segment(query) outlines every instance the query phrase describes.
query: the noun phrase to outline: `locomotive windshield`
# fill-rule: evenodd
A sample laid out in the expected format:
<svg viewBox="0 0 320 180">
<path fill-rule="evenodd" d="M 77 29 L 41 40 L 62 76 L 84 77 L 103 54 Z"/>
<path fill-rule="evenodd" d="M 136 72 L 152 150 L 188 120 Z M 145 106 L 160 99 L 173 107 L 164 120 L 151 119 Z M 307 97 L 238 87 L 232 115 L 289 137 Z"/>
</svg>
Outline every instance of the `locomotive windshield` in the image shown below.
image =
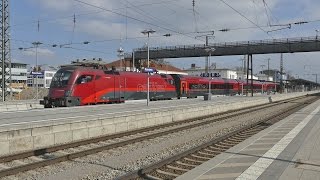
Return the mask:
<svg viewBox="0 0 320 180">
<path fill-rule="evenodd" d="M 73 72 L 73 70 L 69 70 L 61 69 L 57 71 L 57 72 L 54 76 L 51 83 L 50 88 L 64 87 L 67 86 L 69 80 Z"/>
</svg>

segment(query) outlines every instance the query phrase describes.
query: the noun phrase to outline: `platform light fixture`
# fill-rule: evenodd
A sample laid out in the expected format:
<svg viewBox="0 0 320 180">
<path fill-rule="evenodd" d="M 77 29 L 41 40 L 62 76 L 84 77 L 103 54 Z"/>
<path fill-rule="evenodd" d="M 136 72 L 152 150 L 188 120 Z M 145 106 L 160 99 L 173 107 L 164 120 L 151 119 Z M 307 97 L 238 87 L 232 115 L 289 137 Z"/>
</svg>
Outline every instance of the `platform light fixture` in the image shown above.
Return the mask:
<svg viewBox="0 0 320 180">
<path fill-rule="evenodd" d="M 152 29 L 148 29 L 141 32 L 141 33 L 148 36 L 147 45 L 147 66 L 149 70 L 150 65 L 149 58 L 150 55 L 149 52 L 150 54 L 149 49 L 149 40 L 150 34 L 152 34 L 156 32 L 156 31 Z M 147 106 L 149 106 L 150 94 L 150 84 L 149 73 L 148 71 L 147 80 Z"/>
<path fill-rule="evenodd" d="M 124 70 L 123 69 L 122 63 L 122 59 L 124 55 L 124 49 L 120 46 L 118 50 L 117 49 L 119 60 L 120 58 L 120 71 Z"/>
<path fill-rule="evenodd" d="M 205 48 L 205 50 L 208 54 L 209 52 L 209 61 L 210 63 L 211 55 L 216 49 L 212 47 L 209 46 Z M 210 75 L 209 80 L 209 93 L 208 91 L 210 98 L 211 100 L 211 82 L 212 78 Z M 210 64 L 209 62 L 209 66 L 208 69 L 209 67 L 208 73 L 210 73 Z"/>
<path fill-rule="evenodd" d="M 36 55 L 35 53 L 36 59 L 36 72 L 38 73 L 39 68 L 38 67 L 38 46 L 42 44 L 44 44 L 38 41 L 37 42 L 33 42 L 32 45 L 34 45 L 36 52 L 35 50 Z M 36 100 L 38 100 L 39 87 L 37 86 L 39 86 L 38 83 L 38 74 L 36 74 Z"/>
</svg>

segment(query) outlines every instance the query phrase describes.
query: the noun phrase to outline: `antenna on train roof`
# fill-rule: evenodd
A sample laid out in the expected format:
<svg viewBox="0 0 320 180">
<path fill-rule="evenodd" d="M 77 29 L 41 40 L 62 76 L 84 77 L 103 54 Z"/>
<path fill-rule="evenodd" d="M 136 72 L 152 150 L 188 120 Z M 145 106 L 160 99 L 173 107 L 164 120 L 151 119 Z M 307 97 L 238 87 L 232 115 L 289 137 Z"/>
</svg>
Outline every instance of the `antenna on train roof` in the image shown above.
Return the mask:
<svg viewBox="0 0 320 180">
<path fill-rule="evenodd" d="M 81 60 L 77 59 L 75 61 L 71 61 L 71 64 L 67 65 L 63 65 L 66 66 L 73 66 L 90 67 L 96 69 L 107 69 L 105 65 L 108 63 L 104 62 L 100 57 L 99 59 L 93 58 L 92 60 L 86 59 L 85 58 Z"/>
</svg>

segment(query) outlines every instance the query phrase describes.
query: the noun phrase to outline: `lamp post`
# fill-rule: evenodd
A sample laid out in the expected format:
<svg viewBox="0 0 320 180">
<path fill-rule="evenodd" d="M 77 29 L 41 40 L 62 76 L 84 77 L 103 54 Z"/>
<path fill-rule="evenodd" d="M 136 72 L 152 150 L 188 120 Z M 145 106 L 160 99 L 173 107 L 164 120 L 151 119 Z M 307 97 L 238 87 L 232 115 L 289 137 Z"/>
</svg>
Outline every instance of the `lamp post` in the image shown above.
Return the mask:
<svg viewBox="0 0 320 180">
<path fill-rule="evenodd" d="M 42 43 L 38 41 L 37 42 L 33 42 L 32 45 L 34 45 L 36 52 L 36 66 L 35 64 L 36 68 L 36 73 L 37 71 L 36 76 L 36 100 L 38 100 L 38 91 L 39 93 L 38 84 L 38 74 L 37 74 L 39 69 L 38 66 L 38 57 L 37 53 L 38 55 L 38 50 L 37 50 L 39 45 L 43 44 Z"/>
<path fill-rule="evenodd" d="M 243 90 L 244 92 L 243 85 L 243 81 L 241 84 L 242 89 L 241 87 L 241 93 L 242 97 L 244 94 Z"/>
<path fill-rule="evenodd" d="M 212 47 L 209 47 L 209 46 L 205 48 L 205 50 L 208 54 L 209 52 L 209 60 L 208 61 L 210 62 L 211 57 L 211 53 L 215 51 L 216 49 Z M 209 92 L 208 92 L 211 100 L 211 82 L 212 78 L 210 75 L 209 84 Z M 210 73 L 210 64 L 209 64 L 208 69 L 208 73 Z"/>
<path fill-rule="evenodd" d="M 156 32 L 155 30 L 149 29 L 147 30 L 145 30 L 141 32 L 143 34 L 148 36 L 147 45 L 147 65 L 148 69 L 150 67 L 149 60 L 149 55 L 150 57 L 149 50 L 149 40 L 150 34 L 152 34 Z M 150 94 L 150 84 L 149 73 L 148 71 L 147 80 L 147 106 L 149 106 Z"/>
<path fill-rule="evenodd" d="M 316 40 L 318 38 L 318 34 L 319 30 L 318 29 L 314 30 L 316 31 Z"/>
</svg>

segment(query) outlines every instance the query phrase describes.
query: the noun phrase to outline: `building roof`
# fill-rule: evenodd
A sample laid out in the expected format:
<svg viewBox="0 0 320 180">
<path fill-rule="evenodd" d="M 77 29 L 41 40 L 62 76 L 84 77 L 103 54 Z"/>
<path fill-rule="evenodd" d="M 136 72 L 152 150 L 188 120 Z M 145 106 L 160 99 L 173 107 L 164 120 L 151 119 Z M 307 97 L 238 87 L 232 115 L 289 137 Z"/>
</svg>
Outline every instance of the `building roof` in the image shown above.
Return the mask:
<svg viewBox="0 0 320 180">
<path fill-rule="evenodd" d="M 11 64 L 14 64 L 19 65 L 17 64 L 22 65 L 27 65 L 29 64 L 18 62 L 11 62 Z"/>
<path fill-rule="evenodd" d="M 218 68 L 214 69 L 211 69 L 211 68 L 207 70 L 212 71 L 237 71 L 235 70 L 234 70 L 226 68 L 216 69 Z M 203 71 L 206 69 L 202 68 L 191 68 L 184 70 L 185 71 Z"/>
<path fill-rule="evenodd" d="M 150 67 L 154 68 L 159 71 L 159 70 L 166 71 L 185 72 L 184 71 L 180 69 L 169 64 L 160 64 L 155 61 L 151 60 L 150 61 Z M 108 69 L 111 69 L 113 67 L 120 67 L 120 60 L 117 60 L 105 65 Z M 132 67 L 132 62 L 127 60 L 122 60 L 122 67 Z M 141 65 L 146 67 L 147 65 L 148 64 L 144 63 Z"/>
</svg>

